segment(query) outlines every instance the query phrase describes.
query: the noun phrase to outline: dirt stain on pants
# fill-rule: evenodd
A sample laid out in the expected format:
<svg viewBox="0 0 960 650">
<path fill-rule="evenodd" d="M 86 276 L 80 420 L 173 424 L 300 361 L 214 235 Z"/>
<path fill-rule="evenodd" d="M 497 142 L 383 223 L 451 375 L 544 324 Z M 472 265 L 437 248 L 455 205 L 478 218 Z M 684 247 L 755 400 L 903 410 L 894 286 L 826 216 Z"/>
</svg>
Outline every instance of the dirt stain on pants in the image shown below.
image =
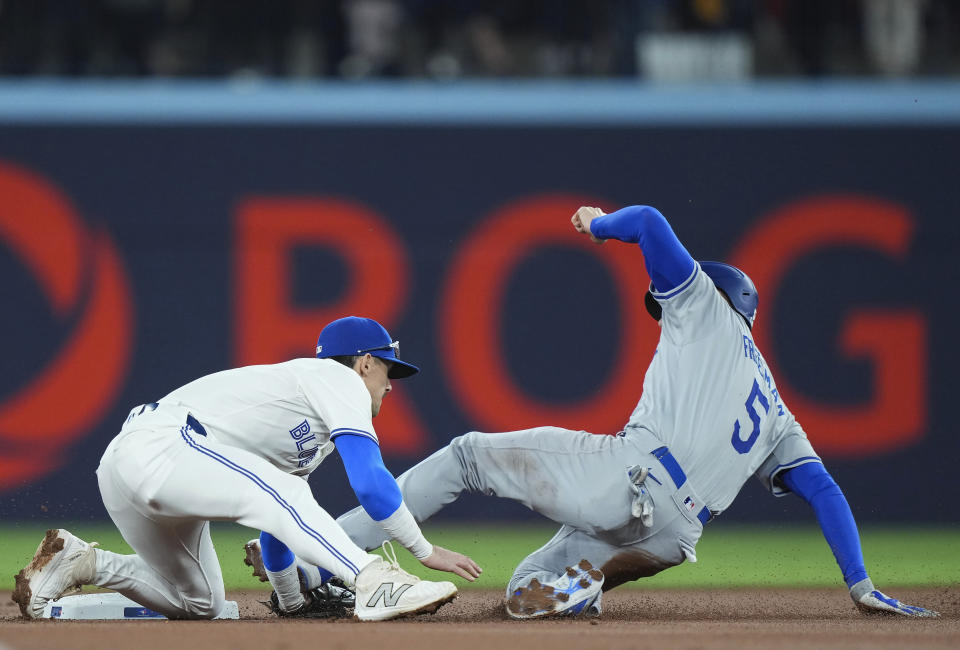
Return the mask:
<svg viewBox="0 0 960 650">
<path fill-rule="evenodd" d="M 673 565 L 650 553 L 639 549 L 629 549 L 615 555 L 606 562 L 601 568 L 605 578 L 602 591 L 607 591 L 627 582 L 654 575 Z"/>
</svg>

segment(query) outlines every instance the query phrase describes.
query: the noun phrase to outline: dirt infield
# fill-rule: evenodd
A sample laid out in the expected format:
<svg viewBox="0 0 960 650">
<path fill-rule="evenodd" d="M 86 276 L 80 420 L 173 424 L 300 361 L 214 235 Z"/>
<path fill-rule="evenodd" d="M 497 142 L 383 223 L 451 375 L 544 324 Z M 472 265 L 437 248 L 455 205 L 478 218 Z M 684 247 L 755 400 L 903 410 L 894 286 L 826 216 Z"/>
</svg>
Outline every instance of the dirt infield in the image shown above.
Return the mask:
<svg viewBox="0 0 960 650">
<path fill-rule="evenodd" d="M 900 598 L 936 609 L 944 615 L 938 620 L 920 620 L 897 617 L 865 617 L 856 612 L 843 589 L 815 590 L 617 590 L 604 595 L 604 616 L 600 621 L 566 620 L 516 622 L 502 614 L 502 592 L 467 591 L 435 615 L 400 621 L 362 624 L 351 621 L 279 621 L 258 603 L 264 592 L 242 592 L 229 595 L 240 603 L 241 620 L 208 622 L 122 621 L 107 623 L 59 621 L 22 621 L 8 593 L 0 607 L 0 650 L 28 650 L 36 648 L 116 650 L 141 649 L 186 650 L 192 648 L 257 649 L 321 647 L 325 650 L 356 650 L 360 648 L 415 648 L 419 650 L 505 650 L 519 646 L 584 650 L 590 648 L 672 649 L 699 648 L 836 648 L 846 650 L 858 648 L 960 648 L 960 588 L 891 590 Z"/>
</svg>

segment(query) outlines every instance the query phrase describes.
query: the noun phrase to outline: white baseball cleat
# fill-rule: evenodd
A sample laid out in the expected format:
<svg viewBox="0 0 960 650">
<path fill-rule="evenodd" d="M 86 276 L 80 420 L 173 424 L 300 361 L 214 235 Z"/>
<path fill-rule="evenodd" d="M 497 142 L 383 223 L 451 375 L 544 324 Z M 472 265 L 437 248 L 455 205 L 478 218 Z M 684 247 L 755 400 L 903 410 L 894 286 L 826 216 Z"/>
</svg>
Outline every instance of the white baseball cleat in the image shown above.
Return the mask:
<svg viewBox="0 0 960 650">
<path fill-rule="evenodd" d="M 400 568 L 390 542 L 384 542 L 383 547 L 387 560 L 378 558 L 362 569 L 356 579 L 355 587 L 356 591 L 355 618 L 361 621 L 382 621 L 407 616 L 436 612 L 439 608 L 457 597 L 457 589 L 453 583 L 424 581 Z"/>
<path fill-rule="evenodd" d="M 512 619 L 527 619 L 554 616 L 599 616 L 601 612 L 600 599 L 604 577 L 601 571 L 594 568 L 590 562 L 585 559 L 578 564 L 577 568 L 567 567 L 565 573 L 556 580 L 542 585 L 535 577 L 528 585 L 516 589 L 506 602 L 506 611 Z"/>
<path fill-rule="evenodd" d="M 29 619 L 42 618 L 44 608 L 48 601 L 57 599 L 66 592 L 92 582 L 94 578 L 96 569 L 95 542 L 88 544 L 64 529 L 52 529 L 47 531 L 31 562 L 15 576 L 15 588 L 11 599 L 19 605 L 22 616 Z"/>
</svg>

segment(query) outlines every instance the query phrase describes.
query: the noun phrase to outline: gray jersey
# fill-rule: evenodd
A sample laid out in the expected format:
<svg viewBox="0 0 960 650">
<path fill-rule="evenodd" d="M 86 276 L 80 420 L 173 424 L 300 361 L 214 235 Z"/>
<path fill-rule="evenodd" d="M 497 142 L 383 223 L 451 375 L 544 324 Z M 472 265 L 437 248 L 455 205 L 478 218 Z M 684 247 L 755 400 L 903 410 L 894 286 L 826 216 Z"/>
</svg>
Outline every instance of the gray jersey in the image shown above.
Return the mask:
<svg viewBox="0 0 960 650">
<path fill-rule="evenodd" d="M 730 505 L 749 476 L 755 474 L 776 496 L 787 492 L 775 479 L 780 472 L 807 462 L 820 462 L 802 429 L 779 395 L 775 382 L 742 317 L 732 309 L 697 263 L 689 279 L 670 292 L 652 292 L 662 307 L 662 334 L 654 357 L 645 376 L 642 396 L 630 419 L 626 429 L 645 429 L 670 449 L 711 511 L 718 514 Z"/>
</svg>

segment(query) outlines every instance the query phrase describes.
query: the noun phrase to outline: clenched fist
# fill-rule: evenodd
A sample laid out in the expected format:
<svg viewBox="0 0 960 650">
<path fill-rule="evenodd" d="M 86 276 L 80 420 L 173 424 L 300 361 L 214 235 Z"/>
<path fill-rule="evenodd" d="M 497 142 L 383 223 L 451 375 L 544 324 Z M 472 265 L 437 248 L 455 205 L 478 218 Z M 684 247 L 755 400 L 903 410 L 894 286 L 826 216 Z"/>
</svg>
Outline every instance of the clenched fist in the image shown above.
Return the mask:
<svg viewBox="0 0 960 650">
<path fill-rule="evenodd" d="M 600 208 L 584 206 L 579 208 L 575 214 L 571 218 L 572 223 L 577 232 L 588 234 L 593 242 L 601 245 L 605 241 L 595 237 L 590 230 L 590 223 L 596 218 L 605 214 Z"/>
</svg>

